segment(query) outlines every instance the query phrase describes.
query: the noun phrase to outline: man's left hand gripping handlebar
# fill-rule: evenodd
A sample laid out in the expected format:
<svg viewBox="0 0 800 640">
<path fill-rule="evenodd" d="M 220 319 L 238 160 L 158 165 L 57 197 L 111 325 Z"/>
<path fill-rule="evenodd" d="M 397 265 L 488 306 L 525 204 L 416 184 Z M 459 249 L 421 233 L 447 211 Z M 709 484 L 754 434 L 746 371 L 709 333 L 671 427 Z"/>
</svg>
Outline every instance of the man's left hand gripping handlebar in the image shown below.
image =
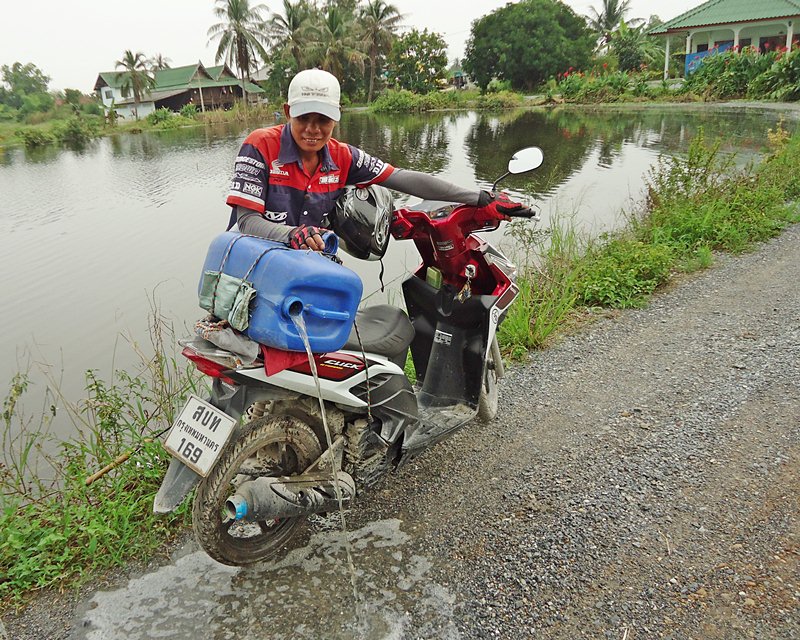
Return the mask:
<svg viewBox="0 0 800 640">
<path fill-rule="evenodd" d="M 486 209 L 501 217 L 535 217 L 536 214 L 531 209 L 520 203 L 513 201 L 506 193 L 502 192 L 497 193 L 490 191 L 482 190 L 478 202 L 478 206 Z"/>
</svg>

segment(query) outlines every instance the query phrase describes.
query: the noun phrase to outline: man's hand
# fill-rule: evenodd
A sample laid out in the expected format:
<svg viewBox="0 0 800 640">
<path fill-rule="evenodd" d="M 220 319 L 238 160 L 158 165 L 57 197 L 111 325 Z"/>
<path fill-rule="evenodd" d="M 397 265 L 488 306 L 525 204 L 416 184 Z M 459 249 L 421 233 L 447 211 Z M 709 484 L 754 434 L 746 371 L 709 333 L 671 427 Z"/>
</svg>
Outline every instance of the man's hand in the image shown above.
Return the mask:
<svg viewBox="0 0 800 640">
<path fill-rule="evenodd" d="M 322 237 L 323 230 L 317 227 L 312 226 L 300 225 L 292 230 L 289 235 L 289 244 L 292 249 L 310 249 L 316 251 L 323 251 L 325 247 L 325 243 Z"/>
<path fill-rule="evenodd" d="M 506 193 L 502 192 L 497 193 L 489 191 L 483 190 L 480 194 L 478 202 L 478 207 L 490 208 L 501 215 L 513 215 L 513 213 L 523 210 L 526 207 L 520 203 L 515 202 L 510 199 Z"/>
</svg>

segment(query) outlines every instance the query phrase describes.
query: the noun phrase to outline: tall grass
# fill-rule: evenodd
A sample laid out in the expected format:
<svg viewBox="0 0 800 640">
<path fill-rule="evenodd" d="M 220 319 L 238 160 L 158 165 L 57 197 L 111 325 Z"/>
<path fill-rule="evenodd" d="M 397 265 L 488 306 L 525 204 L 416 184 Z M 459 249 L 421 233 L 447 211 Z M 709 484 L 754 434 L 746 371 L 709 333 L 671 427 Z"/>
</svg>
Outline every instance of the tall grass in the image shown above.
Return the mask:
<svg viewBox="0 0 800 640">
<path fill-rule="evenodd" d="M 152 356 L 133 343 L 133 348 L 141 355 L 141 365 L 136 372 L 118 371 L 106 382 L 94 370 L 86 373 L 86 398 L 71 404 L 56 390 L 48 390 L 40 416 L 28 417 L 21 404 L 28 389 L 28 375 L 19 374 L 13 380 L 3 404 L 3 457 L 0 463 L 0 601 L 15 605 L 32 591 L 54 585 L 80 583 L 82 579 L 135 558 L 145 557 L 159 547 L 188 518 L 184 509 L 167 518 L 152 515 L 152 499 L 162 479 L 169 458 L 158 443 L 148 438 L 171 423 L 176 409 L 189 392 L 199 392 L 193 370 L 183 365 L 169 344 L 174 344 L 173 330 L 154 312 L 151 328 Z M 86 477 L 132 449 L 135 453 L 130 460 L 87 487 Z M 56 419 L 65 420 L 75 435 L 61 442 L 50 431 Z"/>
<path fill-rule="evenodd" d="M 498 337 L 501 347 L 514 358 L 520 358 L 531 349 L 543 347 L 552 333 L 557 330 L 574 307 L 577 296 L 577 272 L 575 267 L 584 245 L 572 218 L 553 217 L 548 229 L 539 231 L 523 222 L 515 222 L 510 224 L 507 232 L 525 249 L 517 282 L 520 289 L 520 297 L 511 308 L 504 322 L 500 326 Z"/>
<path fill-rule="evenodd" d="M 501 348 L 512 357 L 524 355 L 529 349 L 542 347 L 552 335 L 563 329 L 582 310 L 594 308 L 620 309 L 641 306 L 676 273 L 705 268 L 713 263 L 713 251 L 740 252 L 779 233 L 789 224 L 800 221 L 797 202 L 800 197 L 800 132 L 790 138 L 780 124 L 768 134 L 771 148 L 760 164 L 735 169 L 732 158 L 720 155 L 718 143 L 706 143 L 702 130 L 692 142 L 686 157 L 665 157 L 648 173 L 648 197 L 639 213 L 630 217 L 629 224 L 619 231 L 593 239 L 582 238 L 570 219 L 556 219 L 544 235 L 537 237 L 523 227 L 511 226 L 511 232 L 529 251 L 521 267 L 519 300 L 500 329 Z"/>
</svg>

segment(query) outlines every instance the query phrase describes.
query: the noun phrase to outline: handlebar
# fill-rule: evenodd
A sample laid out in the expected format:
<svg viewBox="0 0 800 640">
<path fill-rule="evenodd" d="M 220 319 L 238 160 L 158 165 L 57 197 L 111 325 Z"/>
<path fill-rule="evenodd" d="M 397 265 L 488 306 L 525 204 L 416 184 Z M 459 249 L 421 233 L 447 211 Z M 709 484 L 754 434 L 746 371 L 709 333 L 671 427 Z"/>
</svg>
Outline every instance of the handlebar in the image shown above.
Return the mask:
<svg viewBox="0 0 800 640">
<path fill-rule="evenodd" d="M 530 207 L 527 207 L 520 209 L 505 214 L 509 217 L 514 217 L 532 219 L 539 221 L 540 217 L 538 211 Z"/>
</svg>

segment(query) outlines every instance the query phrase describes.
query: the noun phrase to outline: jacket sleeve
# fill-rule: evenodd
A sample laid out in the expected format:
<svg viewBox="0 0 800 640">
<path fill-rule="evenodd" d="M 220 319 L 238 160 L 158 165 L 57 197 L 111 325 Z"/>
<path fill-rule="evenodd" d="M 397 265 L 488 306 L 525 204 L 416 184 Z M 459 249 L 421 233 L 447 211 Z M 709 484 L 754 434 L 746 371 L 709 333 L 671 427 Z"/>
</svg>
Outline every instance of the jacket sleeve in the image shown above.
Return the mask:
<svg viewBox="0 0 800 640">
<path fill-rule="evenodd" d="M 259 212 L 239 206 L 235 206 L 235 211 L 237 218 L 237 225 L 240 232 L 261 237 L 278 242 L 288 243 L 290 232 L 294 231 L 295 227 L 269 221 L 264 218 Z"/>
<path fill-rule="evenodd" d="M 401 169 L 396 169 L 382 182 L 383 186 L 426 200 L 438 200 L 448 202 L 456 202 L 471 205 L 477 205 L 480 194 L 479 190 L 463 188 L 436 177 L 417 171 Z"/>
<path fill-rule="evenodd" d="M 267 166 L 260 150 L 250 142 L 248 137 L 243 144 L 235 161 L 234 172 L 226 202 L 229 206 L 241 206 L 260 213 L 264 213 L 268 187 L 268 175 Z"/>
</svg>

